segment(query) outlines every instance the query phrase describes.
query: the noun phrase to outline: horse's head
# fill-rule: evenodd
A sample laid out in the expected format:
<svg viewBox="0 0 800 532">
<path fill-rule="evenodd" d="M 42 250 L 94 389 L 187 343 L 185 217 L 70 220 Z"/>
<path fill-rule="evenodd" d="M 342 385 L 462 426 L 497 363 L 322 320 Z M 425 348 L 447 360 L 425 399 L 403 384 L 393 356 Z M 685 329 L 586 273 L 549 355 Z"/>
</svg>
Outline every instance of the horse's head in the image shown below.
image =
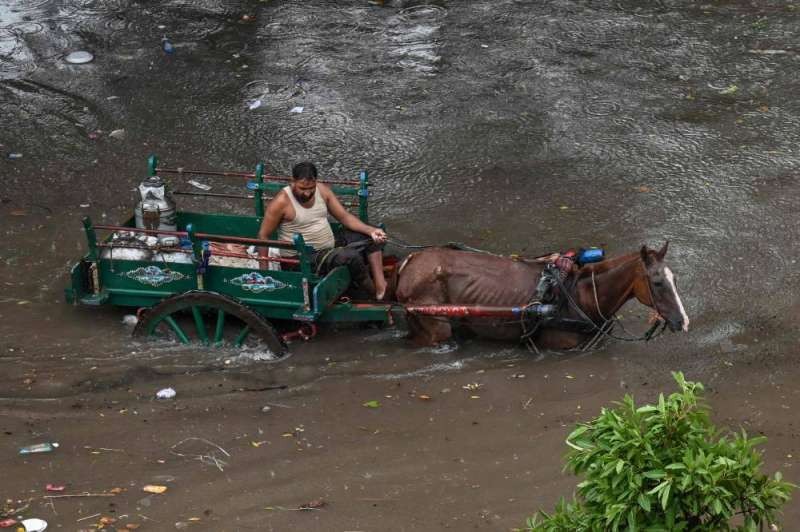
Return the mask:
<svg viewBox="0 0 800 532">
<path fill-rule="evenodd" d="M 665 263 L 664 258 L 667 251 L 669 242 L 667 241 L 661 249 L 657 251 L 649 249 L 644 244 L 640 252 L 644 267 L 644 275 L 641 282 L 635 287 L 635 295 L 641 303 L 651 307 L 664 319 L 672 331 L 688 331 L 689 320 L 677 290 L 675 275 Z"/>
</svg>

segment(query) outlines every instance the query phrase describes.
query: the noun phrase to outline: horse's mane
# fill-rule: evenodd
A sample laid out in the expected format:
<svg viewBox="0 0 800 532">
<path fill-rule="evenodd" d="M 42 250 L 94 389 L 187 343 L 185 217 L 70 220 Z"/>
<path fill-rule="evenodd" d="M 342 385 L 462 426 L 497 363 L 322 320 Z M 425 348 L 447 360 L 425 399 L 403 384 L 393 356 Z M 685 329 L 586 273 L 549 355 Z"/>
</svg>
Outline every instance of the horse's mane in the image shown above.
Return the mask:
<svg viewBox="0 0 800 532">
<path fill-rule="evenodd" d="M 609 271 L 621 265 L 626 264 L 635 260 L 640 260 L 641 256 L 639 252 L 635 252 L 607 259 L 600 262 L 587 264 L 581 267 L 578 271 L 576 277 L 581 278 L 592 274 L 599 275 Z"/>
</svg>

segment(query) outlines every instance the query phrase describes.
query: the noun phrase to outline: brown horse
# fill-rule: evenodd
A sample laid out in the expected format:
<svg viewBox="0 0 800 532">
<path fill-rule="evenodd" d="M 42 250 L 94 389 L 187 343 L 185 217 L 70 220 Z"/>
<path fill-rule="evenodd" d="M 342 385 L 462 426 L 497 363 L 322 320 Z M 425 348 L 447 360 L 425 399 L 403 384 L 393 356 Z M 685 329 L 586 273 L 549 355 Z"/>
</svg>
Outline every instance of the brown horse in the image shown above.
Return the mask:
<svg viewBox="0 0 800 532">
<path fill-rule="evenodd" d="M 557 319 L 551 325 L 538 329 L 532 339 L 539 348 L 568 349 L 584 345 L 596 335 L 599 328 L 609 321 L 628 300 L 635 298 L 641 303 L 652 308 L 672 331 L 688 330 L 689 320 L 677 291 L 674 274 L 664 262 L 668 246 L 667 242 L 658 252 L 643 246 L 640 251 L 581 267 L 573 273 L 574 281 L 567 281 L 563 288 L 566 301 L 558 311 L 563 322 L 584 323 L 583 330 L 562 330 Z M 524 307 L 531 302 L 544 267 L 541 263 L 445 248 L 431 248 L 410 255 L 400 269 L 396 294 L 398 302 L 405 306 L 428 305 L 453 305 L 505 307 Z M 432 345 L 451 338 L 453 322 L 439 317 L 407 313 L 410 338 L 420 345 Z M 461 321 L 461 325 L 481 336 L 498 339 L 520 339 L 524 333 L 521 321 L 469 317 Z"/>
</svg>

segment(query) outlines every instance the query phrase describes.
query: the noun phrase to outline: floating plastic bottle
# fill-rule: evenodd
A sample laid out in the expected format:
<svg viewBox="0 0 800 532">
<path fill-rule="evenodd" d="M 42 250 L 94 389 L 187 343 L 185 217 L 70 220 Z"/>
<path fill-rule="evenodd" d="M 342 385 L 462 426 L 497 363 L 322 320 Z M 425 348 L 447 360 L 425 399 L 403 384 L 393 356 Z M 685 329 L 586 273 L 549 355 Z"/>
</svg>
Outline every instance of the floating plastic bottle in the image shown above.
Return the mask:
<svg viewBox="0 0 800 532">
<path fill-rule="evenodd" d="M 169 54 L 173 54 L 175 50 L 174 46 L 173 45 L 169 39 L 165 36 L 162 39 L 162 48 L 165 53 Z"/>
<path fill-rule="evenodd" d="M 45 453 L 54 451 L 59 445 L 58 443 L 54 443 L 46 442 L 23 447 L 19 450 L 19 454 L 23 455 L 39 453 Z"/>
</svg>

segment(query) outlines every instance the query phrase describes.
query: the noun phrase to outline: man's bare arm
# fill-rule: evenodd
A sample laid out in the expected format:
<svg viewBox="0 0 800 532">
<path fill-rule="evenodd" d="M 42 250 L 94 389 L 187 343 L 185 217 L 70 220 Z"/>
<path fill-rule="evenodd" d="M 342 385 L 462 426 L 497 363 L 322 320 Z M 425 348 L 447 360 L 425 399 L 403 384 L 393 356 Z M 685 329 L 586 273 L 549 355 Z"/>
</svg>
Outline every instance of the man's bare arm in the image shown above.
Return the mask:
<svg viewBox="0 0 800 532">
<path fill-rule="evenodd" d="M 323 184 L 317 184 L 326 202 L 329 213 L 341 223 L 345 227 L 353 231 L 367 235 L 379 243 L 386 241 L 386 234 L 380 229 L 364 223 L 357 217 L 345 209 L 345 208 L 330 188 Z"/>
<path fill-rule="evenodd" d="M 277 229 L 281 222 L 283 217 L 284 205 L 280 194 L 267 204 L 267 208 L 258 233 L 258 238 L 262 240 L 269 239 L 271 234 Z M 267 257 L 267 248 L 262 246 L 259 250 L 260 256 Z"/>
</svg>

